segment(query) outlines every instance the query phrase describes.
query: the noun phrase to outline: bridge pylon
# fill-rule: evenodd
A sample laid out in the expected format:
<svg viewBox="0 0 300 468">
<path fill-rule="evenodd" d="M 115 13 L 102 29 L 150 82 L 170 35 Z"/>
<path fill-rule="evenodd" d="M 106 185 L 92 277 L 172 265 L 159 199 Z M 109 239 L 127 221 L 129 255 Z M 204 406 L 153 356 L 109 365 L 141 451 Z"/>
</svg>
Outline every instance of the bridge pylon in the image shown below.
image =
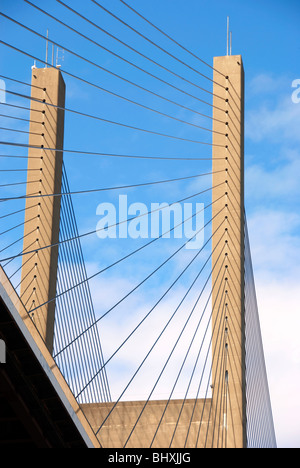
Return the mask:
<svg viewBox="0 0 300 468">
<path fill-rule="evenodd" d="M 20 297 L 51 353 L 53 349 L 55 309 L 56 284 L 57 280 L 58 250 L 60 218 L 60 196 L 52 196 L 61 192 L 62 172 L 64 128 L 65 84 L 59 69 L 55 68 L 44 68 L 40 69 L 33 67 L 32 74 L 30 126 L 28 160 L 27 185 L 23 251 L 31 251 L 56 244 L 54 247 L 39 250 L 34 254 L 23 255 L 21 290 Z M 43 304 L 44 305 L 35 310 L 35 308 Z M 45 148 L 52 148 L 51 152 Z"/>
<path fill-rule="evenodd" d="M 241 55 L 214 57 L 213 140 L 213 233 L 221 223 L 217 214 L 224 208 L 224 224 L 213 237 L 213 248 L 212 264 L 220 257 L 223 262 L 223 273 L 217 277 L 216 269 L 212 274 L 212 282 L 216 285 L 213 291 L 212 300 L 214 304 L 212 326 L 220 333 L 213 333 L 213 350 L 219 357 L 213 359 L 212 372 L 212 404 L 215 424 L 214 431 L 218 431 L 223 436 L 214 438 L 216 445 L 221 439 L 223 447 L 246 447 L 245 335 L 244 272 L 244 73 Z M 221 290 L 223 294 L 216 295 Z"/>
</svg>

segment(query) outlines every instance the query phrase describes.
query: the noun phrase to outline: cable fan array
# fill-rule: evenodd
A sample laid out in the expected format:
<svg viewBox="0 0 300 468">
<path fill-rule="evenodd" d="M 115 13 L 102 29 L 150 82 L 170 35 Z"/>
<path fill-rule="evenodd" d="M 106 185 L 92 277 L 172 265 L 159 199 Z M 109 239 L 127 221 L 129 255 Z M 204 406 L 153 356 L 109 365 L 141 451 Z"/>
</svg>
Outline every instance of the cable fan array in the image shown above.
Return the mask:
<svg viewBox="0 0 300 468">
<path fill-rule="evenodd" d="M 1 21 L 9 32 L 0 43 L 1 52 L 19 61 L 17 69 L 12 62 L 0 76 L 5 99 L 1 104 L 0 183 L 0 264 L 13 285 L 36 328 L 38 311 L 55 303 L 55 324 L 53 357 L 77 400 L 87 412 L 91 404 L 97 405 L 101 420 L 92 425 L 103 447 L 107 446 L 107 430 L 115 424 L 122 404 L 138 401 L 136 411 L 122 427 L 121 447 L 132 447 L 150 414 L 153 401 L 160 401 L 160 415 L 149 429 L 148 447 L 156 447 L 171 411 L 176 414 L 164 445 L 191 447 L 227 447 L 226 425 L 219 417 L 232 411 L 226 369 L 235 365 L 234 355 L 228 352 L 226 323 L 229 308 L 224 279 L 226 275 L 225 236 L 227 186 L 226 182 L 213 186 L 213 160 L 226 161 L 227 146 L 213 144 L 213 133 L 228 137 L 228 112 L 225 108 L 226 99 L 214 91 L 226 89 L 220 81 L 225 76 L 123 0 L 107 7 L 95 0 L 86 1 L 85 10 L 79 2 L 66 3 L 56 0 L 42 7 L 28 0 L 24 0 L 24 14 L 0 12 Z M 54 68 L 54 48 L 64 50 L 65 60 L 60 72 L 66 84 L 66 106 L 54 105 L 48 98 L 46 89 L 39 89 L 43 99 L 35 99 L 30 76 L 31 67 Z M 58 247 L 57 292 L 44 303 L 36 300 L 34 259 Z M 32 243 L 28 240 L 44 220 L 30 215 L 44 199 L 60 199 L 60 240 L 40 245 L 39 236 Z M 52 110 L 65 112 L 64 149 L 45 142 L 45 118 Z M 43 158 L 49 158 L 55 152 L 64 156 L 61 189 L 54 193 L 45 190 L 47 176 L 43 170 Z M 251 275 L 245 307 L 253 309 L 253 279 Z M 212 368 L 220 375 L 218 388 L 212 388 Z M 52 46 L 52 60 L 42 58 L 46 44 Z M 224 208 L 213 214 L 214 204 L 224 200 Z M 246 272 L 251 266 L 250 249 L 247 243 Z M 32 135 L 39 137 L 40 145 L 32 145 L 29 141 Z M 28 161 L 36 158 L 37 169 L 28 169 Z M 249 400 L 255 402 L 256 390 L 250 386 Z M 212 193 L 217 187 L 223 193 L 214 201 Z M 223 127 L 222 133 L 212 128 L 215 120 Z M 220 111 L 223 118 L 214 119 L 213 109 Z M 99 225 L 99 212 L 108 221 Z M 22 268 L 33 265 L 24 278 Z M 215 157 L 216 145 L 223 154 Z M 44 23 L 49 27 L 50 35 L 43 30 Z M 38 183 L 42 190 L 30 191 Z M 220 242 L 211 248 L 217 235 Z M 212 398 L 219 411 L 213 411 Z M 44 110 L 36 110 L 36 103 Z"/>
</svg>

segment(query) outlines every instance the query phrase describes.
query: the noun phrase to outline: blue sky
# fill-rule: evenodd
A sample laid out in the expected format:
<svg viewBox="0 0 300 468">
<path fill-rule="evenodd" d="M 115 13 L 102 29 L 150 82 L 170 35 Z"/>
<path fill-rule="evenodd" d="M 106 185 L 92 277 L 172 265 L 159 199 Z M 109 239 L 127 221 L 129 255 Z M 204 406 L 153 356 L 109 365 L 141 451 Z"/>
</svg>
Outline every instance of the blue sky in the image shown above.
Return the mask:
<svg viewBox="0 0 300 468">
<path fill-rule="evenodd" d="M 130 3 L 150 20 L 212 66 L 213 56 L 226 55 L 226 19 L 229 15 L 233 39 L 232 52 L 243 56 L 246 79 L 245 116 L 246 203 L 263 338 L 278 446 L 300 447 L 299 404 L 300 378 L 299 374 L 300 350 L 298 333 L 299 325 L 300 235 L 299 194 L 300 156 L 299 143 L 300 105 L 292 101 L 293 81 L 300 78 L 299 60 L 300 56 L 300 3 L 296 0 L 273 0 L 219 1 L 142 0 Z M 153 135 L 66 113 L 65 149 L 155 156 L 192 157 L 211 157 L 211 147 Z M 209 163 L 199 161 L 195 162 L 144 161 L 66 154 L 65 159 L 71 190 L 136 183 L 188 176 L 208 171 Z M 49 28 L 49 38 L 106 68 L 164 96 L 207 115 L 211 115 L 211 107 L 179 92 L 136 69 L 56 23 L 21 0 L 1 0 L 1 11 L 44 35 Z M 67 87 L 66 107 L 126 124 L 181 137 L 209 142 L 211 134 L 143 109 L 64 74 Z M 200 126 L 210 127 L 210 120 L 173 105 L 126 83 L 60 49 L 59 59 L 62 69 L 143 104 Z M 43 2 L 35 0 L 35 4 L 132 62 L 193 95 L 211 103 L 211 96 L 151 63 L 77 17 L 54 0 Z M 159 51 L 98 8 L 90 1 L 83 2 L 65 0 L 68 4 L 124 41 L 180 75 L 211 91 L 211 83 Z M 151 250 L 142 257 L 92 284 L 96 309 L 100 312 L 111 305 L 111 297 L 118 297 L 162 259 L 166 252 L 172 252 L 179 242 L 166 243 L 159 252 Z M 210 180 L 203 179 L 121 192 L 127 194 L 129 202 L 173 202 L 210 186 Z M 211 69 L 192 58 L 136 16 L 117 0 L 102 0 L 102 4 L 166 49 L 211 78 Z M 131 250 L 133 244 L 128 241 L 103 243 L 95 236 L 83 242 L 88 272 L 93 273 L 111 260 Z M 45 41 L 1 17 L 0 22 L 3 40 L 41 59 L 45 60 Z M 97 228 L 96 207 L 101 202 L 116 202 L 118 193 L 73 196 L 80 232 Z M 33 60 L 0 44 L 1 74 L 30 83 Z M 165 289 L 160 277 L 128 305 L 143 310 Z M 185 252 L 166 272 L 164 278 L 179 271 L 190 254 Z M 2 132 L 1 140 L 26 142 L 26 136 Z M 29 88 L 5 80 L 6 89 L 27 94 Z M 7 94 L 7 102 L 28 106 L 29 102 Z M 104 345 L 110 346 L 112 339 L 108 324 L 105 330 Z M 173 308 L 179 289 L 165 306 Z M 26 117 L 26 112 L 15 110 L 11 115 Z M 8 119 L 2 119 L 3 127 L 13 126 Z M 14 154 L 25 155 L 26 150 L 14 149 Z M 4 154 L 13 154 L 11 148 L 1 148 Z M 196 269 L 191 269 L 188 280 L 192 279 Z M 209 204 L 207 196 L 198 201 Z M 0 113 L 10 113 L 3 105 Z M 26 125 L 20 123 L 18 128 L 26 130 Z M 20 159 L 18 167 L 26 167 Z"/>
</svg>

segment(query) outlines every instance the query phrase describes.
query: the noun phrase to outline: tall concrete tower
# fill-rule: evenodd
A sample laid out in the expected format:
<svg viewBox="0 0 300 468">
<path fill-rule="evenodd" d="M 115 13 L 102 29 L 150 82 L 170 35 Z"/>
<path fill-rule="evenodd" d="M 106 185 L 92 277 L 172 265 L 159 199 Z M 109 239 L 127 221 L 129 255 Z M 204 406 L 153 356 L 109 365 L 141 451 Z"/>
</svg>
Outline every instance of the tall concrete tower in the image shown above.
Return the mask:
<svg viewBox="0 0 300 468">
<path fill-rule="evenodd" d="M 32 73 L 32 81 L 31 106 L 27 187 L 26 211 L 23 248 L 24 252 L 58 243 L 59 239 L 60 209 L 60 196 L 52 196 L 61 192 L 62 171 L 64 127 L 65 86 L 60 70 L 56 68 L 45 68 L 41 69 L 33 68 Z M 23 255 L 21 291 L 21 300 L 29 311 L 42 304 L 44 305 L 32 313 L 32 318 L 51 353 L 53 349 L 55 301 L 50 301 L 56 296 L 56 288 L 58 253 L 58 246 L 37 251 L 34 255 Z M 53 150 L 43 150 L 49 147 Z M 39 198 L 34 197 L 41 194 Z"/>
<path fill-rule="evenodd" d="M 218 57 L 214 59 L 214 83 L 213 138 L 213 188 L 213 216 L 225 207 L 224 213 L 225 225 L 213 238 L 213 247 L 214 251 L 212 261 L 215 262 L 220 254 L 224 257 L 224 275 L 217 278 L 217 271 L 213 271 L 212 281 L 216 283 L 212 300 L 217 302 L 213 312 L 213 326 L 223 331 L 218 338 L 213 334 L 213 348 L 218 354 L 219 360 L 213 360 L 212 377 L 214 418 L 219 424 L 218 430 L 222 431 L 224 443 L 229 447 L 246 447 L 245 352 L 245 316 L 244 293 L 244 70 L 241 56 L 232 56 Z M 220 217 L 215 217 L 213 221 L 213 233 L 220 223 Z M 215 296 L 220 287 L 224 289 L 224 300 Z M 222 404 L 218 401 L 217 396 L 222 394 Z"/>
</svg>

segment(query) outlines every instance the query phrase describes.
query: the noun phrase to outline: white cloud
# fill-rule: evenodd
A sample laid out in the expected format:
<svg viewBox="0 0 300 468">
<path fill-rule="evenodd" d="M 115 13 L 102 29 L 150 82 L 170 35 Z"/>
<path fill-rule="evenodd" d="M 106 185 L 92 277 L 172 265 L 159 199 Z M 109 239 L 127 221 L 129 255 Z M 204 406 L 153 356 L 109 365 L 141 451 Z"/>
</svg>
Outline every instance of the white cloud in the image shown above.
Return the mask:
<svg viewBox="0 0 300 468">
<path fill-rule="evenodd" d="M 292 275 L 300 275 L 300 266 L 295 259 L 300 258 L 300 238 L 297 231 L 300 227 L 300 217 L 298 213 L 262 209 L 255 212 L 248 221 L 249 230 L 251 234 L 251 249 L 257 271 L 257 279 L 268 277 L 273 278 L 280 278 Z"/>
<path fill-rule="evenodd" d="M 278 446 L 283 447 L 300 447 L 300 429 L 299 420 L 300 406 L 299 402 L 300 382 L 299 364 L 300 360 L 299 332 L 300 326 L 300 299 L 299 295 L 300 267 L 298 260 L 300 256 L 300 236 L 298 235 L 300 223 L 300 217 L 298 213 L 261 209 L 252 215 L 248 221 L 257 293 L 259 311 L 270 392 Z"/>
<path fill-rule="evenodd" d="M 255 76 L 254 76 L 247 87 L 247 93 L 251 96 L 261 95 L 261 94 L 265 96 L 269 94 L 280 93 L 286 89 L 287 84 L 289 81 L 286 77 L 280 76 L 274 76 L 270 74 L 266 73 L 261 73 Z"/>
<path fill-rule="evenodd" d="M 273 167 L 266 166 L 264 161 L 260 164 L 256 163 L 251 165 L 246 169 L 245 184 L 246 189 L 247 205 L 262 200 L 272 200 L 280 204 L 288 202 L 292 200 L 296 201 L 300 194 L 299 176 L 300 172 L 300 154 L 296 151 L 289 151 L 285 150 L 283 158 L 277 158 L 277 162 L 274 161 Z"/>
<path fill-rule="evenodd" d="M 269 279 L 263 280 L 261 277 L 257 284 L 257 293 L 267 370 L 273 413 L 278 446 L 285 448 L 300 448 L 300 427 L 299 423 L 300 405 L 299 401 L 300 385 L 300 376 L 299 372 L 300 358 L 299 331 L 300 327 L 299 284 L 300 275 L 296 278 L 292 277 L 275 280 Z"/>
<path fill-rule="evenodd" d="M 300 119 L 300 105 L 292 102 L 291 95 L 287 97 L 281 98 L 277 104 L 269 104 L 263 103 L 258 107 L 249 111 L 246 116 L 246 137 L 247 137 L 256 142 L 266 141 L 274 143 L 282 143 L 283 139 L 289 142 L 295 142 L 299 143 L 300 139 L 299 125 Z"/>
<path fill-rule="evenodd" d="M 147 399 L 153 386 L 161 371 L 192 309 L 204 283 L 203 278 L 185 300 L 168 325 L 162 336 L 158 339 L 160 334 L 179 305 L 187 290 L 185 286 L 181 284 L 176 285 L 164 299 L 154 308 L 157 302 L 167 288 L 165 282 L 161 288 L 144 288 L 136 291 L 121 303 L 99 322 L 99 329 L 105 361 L 111 357 L 121 344 L 120 349 L 108 364 L 107 369 L 113 399 L 117 399 L 157 339 L 155 346 L 125 395 L 121 399 Z M 171 357 L 170 361 L 159 382 L 152 397 L 159 399 L 168 397 L 172 388 L 209 295 L 208 286 L 191 317 L 183 334 Z M 109 278 L 99 277 L 93 281 L 92 286 L 93 297 L 97 318 L 107 311 L 138 284 L 138 280 L 121 278 L 116 275 Z M 199 343 L 202 339 L 210 316 L 210 305 L 208 305 L 198 330 L 197 334 L 172 398 L 183 398 L 186 390 L 198 350 Z M 195 396 L 201 371 L 195 374 L 190 391 L 189 397 Z M 198 365 L 200 369 L 204 361 L 209 343 L 210 335 L 210 329 L 208 329 L 207 338 Z M 123 346 L 122 344 L 139 323 L 153 309 L 151 313 L 128 341 Z M 206 392 L 207 375 L 201 386 L 201 395 Z M 209 359 L 207 365 L 207 374 L 209 373 Z M 170 277 L 168 284 L 173 283 Z"/>
<path fill-rule="evenodd" d="M 300 105 L 292 102 L 292 84 L 284 77 L 262 74 L 253 79 L 249 86 L 250 98 L 261 99 L 248 112 L 246 122 L 246 135 L 250 142 L 259 143 L 256 147 L 259 152 L 252 160 L 246 171 L 246 201 L 251 214 L 248 219 L 249 232 L 262 334 L 273 413 L 278 446 L 282 448 L 300 447 L 299 403 L 300 383 L 299 365 L 300 361 L 299 331 L 300 323 L 299 289 L 300 277 L 300 218 L 298 209 L 300 162 L 298 147 L 300 139 L 299 127 L 300 117 Z"/>
</svg>

